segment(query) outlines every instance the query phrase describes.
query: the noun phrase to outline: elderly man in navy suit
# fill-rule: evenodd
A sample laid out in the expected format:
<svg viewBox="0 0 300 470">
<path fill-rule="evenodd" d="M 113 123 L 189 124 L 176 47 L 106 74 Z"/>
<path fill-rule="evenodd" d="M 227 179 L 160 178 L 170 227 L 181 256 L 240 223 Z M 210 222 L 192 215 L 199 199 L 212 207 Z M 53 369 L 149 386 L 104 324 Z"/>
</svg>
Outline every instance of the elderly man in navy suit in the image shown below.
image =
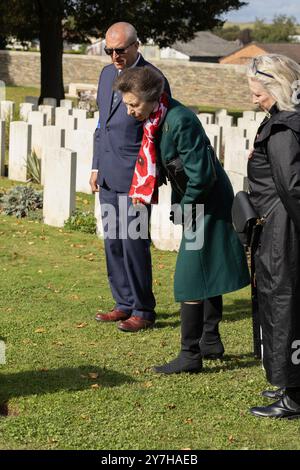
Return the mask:
<svg viewBox="0 0 300 470">
<path fill-rule="evenodd" d="M 94 135 L 94 156 L 90 184 L 93 192 L 100 190 L 100 199 L 104 232 L 105 248 L 108 276 L 112 295 L 115 301 L 115 305 L 109 313 L 97 313 L 96 320 L 104 322 L 119 321 L 118 328 L 123 331 L 136 332 L 153 326 L 155 321 L 155 300 L 152 289 L 152 269 L 151 264 L 150 241 L 147 230 L 147 236 L 133 237 L 128 234 L 128 225 L 140 215 L 138 211 L 132 207 L 132 202 L 128 195 L 143 134 L 143 123 L 129 115 L 119 93 L 113 91 L 113 84 L 116 77 L 124 68 L 150 65 L 141 55 L 138 50 L 137 32 L 130 23 L 120 22 L 112 25 L 106 33 L 106 42 L 105 51 L 111 58 L 113 63 L 103 68 L 99 80 L 97 102 L 100 112 L 99 123 Z M 169 84 L 165 79 L 165 90 L 170 94 Z M 120 210 L 125 205 L 125 223 Z M 149 206 L 146 210 L 146 218 L 149 222 L 150 211 Z M 122 236 L 119 231 L 122 220 L 127 226 L 122 226 Z"/>
</svg>

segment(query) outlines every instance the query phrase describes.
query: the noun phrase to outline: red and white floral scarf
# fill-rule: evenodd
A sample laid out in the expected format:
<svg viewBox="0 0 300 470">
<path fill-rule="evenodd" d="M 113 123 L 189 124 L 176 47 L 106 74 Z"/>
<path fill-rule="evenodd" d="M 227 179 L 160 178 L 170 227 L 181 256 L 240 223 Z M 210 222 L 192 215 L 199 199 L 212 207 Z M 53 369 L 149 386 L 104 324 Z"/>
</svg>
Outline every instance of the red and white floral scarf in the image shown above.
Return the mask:
<svg viewBox="0 0 300 470">
<path fill-rule="evenodd" d="M 159 105 L 157 110 L 152 112 L 149 117 L 145 122 L 143 128 L 143 137 L 136 163 L 133 178 L 129 192 L 129 197 L 136 199 L 145 204 L 157 204 L 158 200 L 158 189 L 156 169 L 156 157 L 155 138 L 160 126 L 163 122 L 168 109 L 169 101 L 167 93 L 163 93 L 159 101 Z"/>
</svg>

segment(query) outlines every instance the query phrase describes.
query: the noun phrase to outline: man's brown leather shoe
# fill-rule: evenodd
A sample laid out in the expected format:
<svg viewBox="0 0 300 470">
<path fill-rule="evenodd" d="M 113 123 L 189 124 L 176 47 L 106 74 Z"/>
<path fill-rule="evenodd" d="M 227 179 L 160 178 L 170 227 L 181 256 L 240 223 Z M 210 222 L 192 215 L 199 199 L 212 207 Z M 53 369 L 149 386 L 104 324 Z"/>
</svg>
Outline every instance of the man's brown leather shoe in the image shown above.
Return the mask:
<svg viewBox="0 0 300 470">
<path fill-rule="evenodd" d="M 106 313 L 102 314 L 103 313 L 98 313 L 95 318 L 97 321 L 108 322 L 114 322 L 127 319 L 131 316 L 120 310 L 114 309 L 110 312 Z"/>
<path fill-rule="evenodd" d="M 122 331 L 127 332 L 137 332 L 140 330 L 149 328 L 153 327 L 154 323 L 154 321 L 149 321 L 137 316 L 131 316 L 128 320 L 122 321 L 118 324 L 118 328 Z"/>
</svg>

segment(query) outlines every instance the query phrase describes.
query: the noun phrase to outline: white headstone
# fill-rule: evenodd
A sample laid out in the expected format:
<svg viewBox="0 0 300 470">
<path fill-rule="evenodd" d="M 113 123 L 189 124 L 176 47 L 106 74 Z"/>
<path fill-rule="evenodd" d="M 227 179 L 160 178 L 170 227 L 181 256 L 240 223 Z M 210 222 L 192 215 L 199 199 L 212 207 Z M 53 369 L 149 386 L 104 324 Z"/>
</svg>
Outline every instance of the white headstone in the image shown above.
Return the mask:
<svg viewBox="0 0 300 470">
<path fill-rule="evenodd" d="M 55 109 L 53 106 L 47 105 L 40 105 L 38 108 L 40 112 L 45 113 L 47 117 L 46 120 L 46 125 L 53 125 L 55 120 Z"/>
<path fill-rule="evenodd" d="M 25 102 L 28 103 L 34 104 L 33 105 L 33 110 L 36 111 L 38 110 L 38 104 L 39 98 L 35 96 L 26 96 L 25 98 Z"/>
<path fill-rule="evenodd" d="M 77 118 L 77 129 L 81 129 L 84 128 L 86 119 L 87 119 L 87 111 L 82 109 L 74 108 L 73 108 L 72 112 L 72 116 L 75 118 Z"/>
<path fill-rule="evenodd" d="M 159 205 L 153 205 L 151 217 L 151 238 L 155 247 L 162 250 L 177 251 L 179 248 L 182 236 L 182 229 L 181 225 L 175 225 L 170 221 L 169 217 L 171 205 L 171 187 L 168 182 L 168 185 L 164 185 L 159 188 Z"/>
<path fill-rule="evenodd" d="M 248 180 L 246 176 L 235 172 L 233 171 L 226 171 L 227 174 L 230 180 L 233 187 L 234 194 L 235 194 L 240 191 L 247 191 L 248 189 Z"/>
<path fill-rule="evenodd" d="M 1 101 L 0 104 L 0 119 L 5 120 L 12 120 L 13 118 L 14 113 L 15 109 L 15 103 L 12 101 L 7 100 L 5 101 Z"/>
<path fill-rule="evenodd" d="M 255 120 L 256 116 L 256 112 L 254 111 L 244 111 L 243 114 L 243 118 L 250 120 Z"/>
<path fill-rule="evenodd" d="M 247 177 L 247 169 L 248 159 L 250 151 L 249 146 L 249 142 L 246 138 L 242 138 L 238 135 L 234 136 L 232 135 L 231 139 L 226 138 L 225 144 L 224 163 L 224 167 L 225 171 L 229 171 L 241 174 L 243 176 Z"/>
<path fill-rule="evenodd" d="M 256 120 L 258 124 L 262 124 L 260 123 L 265 119 L 266 115 L 266 113 L 264 112 L 257 112 L 256 115 Z"/>
<path fill-rule="evenodd" d="M 0 121 L 0 176 L 4 176 L 5 172 L 5 121 L 1 120 Z"/>
<path fill-rule="evenodd" d="M 71 109 L 64 107 L 57 107 L 55 110 L 55 125 L 58 127 L 63 128 L 61 129 L 65 128 L 66 122 L 70 116 L 72 111 L 71 110 Z"/>
<path fill-rule="evenodd" d="M 99 192 L 95 193 L 95 204 L 94 215 L 96 219 L 96 233 L 99 238 L 103 238 L 103 228 L 101 214 L 101 208 L 99 196 Z"/>
<path fill-rule="evenodd" d="M 227 115 L 219 115 L 217 119 L 216 117 L 216 124 L 224 128 L 233 126 L 233 116 Z"/>
<path fill-rule="evenodd" d="M 19 181 L 26 182 L 27 178 L 27 167 L 26 169 L 28 155 L 30 154 L 31 144 L 31 125 L 25 122 L 20 121 L 16 122 L 10 122 L 10 135 L 8 176 L 10 180 L 11 179 Z"/>
<path fill-rule="evenodd" d="M 72 109 L 73 107 L 73 101 L 68 99 L 63 99 L 65 100 L 60 100 L 60 107 L 63 108 Z"/>
<path fill-rule="evenodd" d="M 43 99 L 43 105 L 48 105 L 55 108 L 57 105 L 57 100 L 54 98 L 47 97 Z"/>
<path fill-rule="evenodd" d="M 20 103 L 19 112 L 20 116 L 20 120 L 22 120 L 26 122 L 28 121 L 28 118 L 29 112 L 33 111 L 33 104 L 31 103 Z"/>
<path fill-rule="evenodd" d="M 0 80 L 0 102 L 6 100 L 6 86 L 4 81 Z"/>
<path fill-rule="evenodd" d="M 48 146 L 45 161 L 46 162 L 43 207 L 44 222 L 49 225 L 58 227 L 62 227 L 64 223 L 70 216 L 75 209 L 75 198 L 76 194 L 75 190 L 76 180 L 76 153 L 68 149 L 62 149 Z"/>
<path fill-rule="evenodd" d="M 41 184 L 44 185 L 45 179 L 46 162 L 45 161 L 48 154 L 49 157 L 50 153 L 46 150 L 49 148 L 65 148 L 65 130 L 60 128 L 56 126 L 44 126 L 41 130 L 42 143 L 41 144 Z"/>
<path fill-rule="evenodd" d="M 32 125 L 32 150 L 36 155 L 39 159 L 41 159 L 42 137 L 42 127 L 46 125 L 47 116 L 46 114 L 39 111 L 33 111 L 28 113 L 28 123 Z"/>
<path fill-rule="evenodd" d="M 216 124 L 202 124 L 205 131 L 209 139 L 212 146 L 214 147 L 217 157 L 220 158 L 222 149 L 222 127 Z"/>
<path fill-rule="evenodd" d="M 93 132 L 86 130 L 77 130 L 71 131 L 67 130 L 66 132 L 65 147 L 77 153 L 76 190 L 78 192 L 82 192 L 90 194 L 91 190 L 89 183 L 90 176 L 91 172 L 91 165 L 93 154 Z"/>
<path fill-rule="evenodd" d="M 89 118 L 82 121 L 80 121 L 80 126 L 81 124 L 80 130 L 87 130 L 94 133 L 97 127 L 98 123 L 98 119 L 93 118 Z"/>
<path fill-rule="evenodd" d="M 96 111 L 95 113 L 94 111 L 94 118 L 98 120 L 99 120 L 100 113 L 98 112 L 100 111 Z"/>
<path fill-rule="evenodd" d="M 196 115 L 199 119 L 201 121 L 202 125 L 207 124 L 213 124 L 214 122 L 214 114 L 210 113 L 200 113 Z"/>
</svg>

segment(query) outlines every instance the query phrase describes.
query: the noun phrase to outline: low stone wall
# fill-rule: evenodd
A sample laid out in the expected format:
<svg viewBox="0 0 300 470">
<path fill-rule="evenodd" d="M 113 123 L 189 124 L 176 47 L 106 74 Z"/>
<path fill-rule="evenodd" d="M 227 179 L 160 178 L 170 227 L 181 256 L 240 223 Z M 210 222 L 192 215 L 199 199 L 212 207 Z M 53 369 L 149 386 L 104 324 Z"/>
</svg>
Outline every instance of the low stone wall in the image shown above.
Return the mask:
<svg viewBox="0 0 300 470">
<path fill-rule="evenodd" d="M 167 60 L 155 61 L 151 61 L 164 72 L 170 83 L 174 97 L 187 105 L 206 105 L 224 108 L 253 109 L 251 102 L 245 73 L 246 67 L 242 65 L 220 64 Z M 30 86 L 39 86 L 40 80 L 40 53 L 0 51 L 0 77 L 7 85 Z M 111 62 L 109 58 L 81 55 L 65 54 L 63 58 L 64 80 L 65 85 L 72 82 L 97 84 L 99 75 L 103 67 Z"/>
</svg>

